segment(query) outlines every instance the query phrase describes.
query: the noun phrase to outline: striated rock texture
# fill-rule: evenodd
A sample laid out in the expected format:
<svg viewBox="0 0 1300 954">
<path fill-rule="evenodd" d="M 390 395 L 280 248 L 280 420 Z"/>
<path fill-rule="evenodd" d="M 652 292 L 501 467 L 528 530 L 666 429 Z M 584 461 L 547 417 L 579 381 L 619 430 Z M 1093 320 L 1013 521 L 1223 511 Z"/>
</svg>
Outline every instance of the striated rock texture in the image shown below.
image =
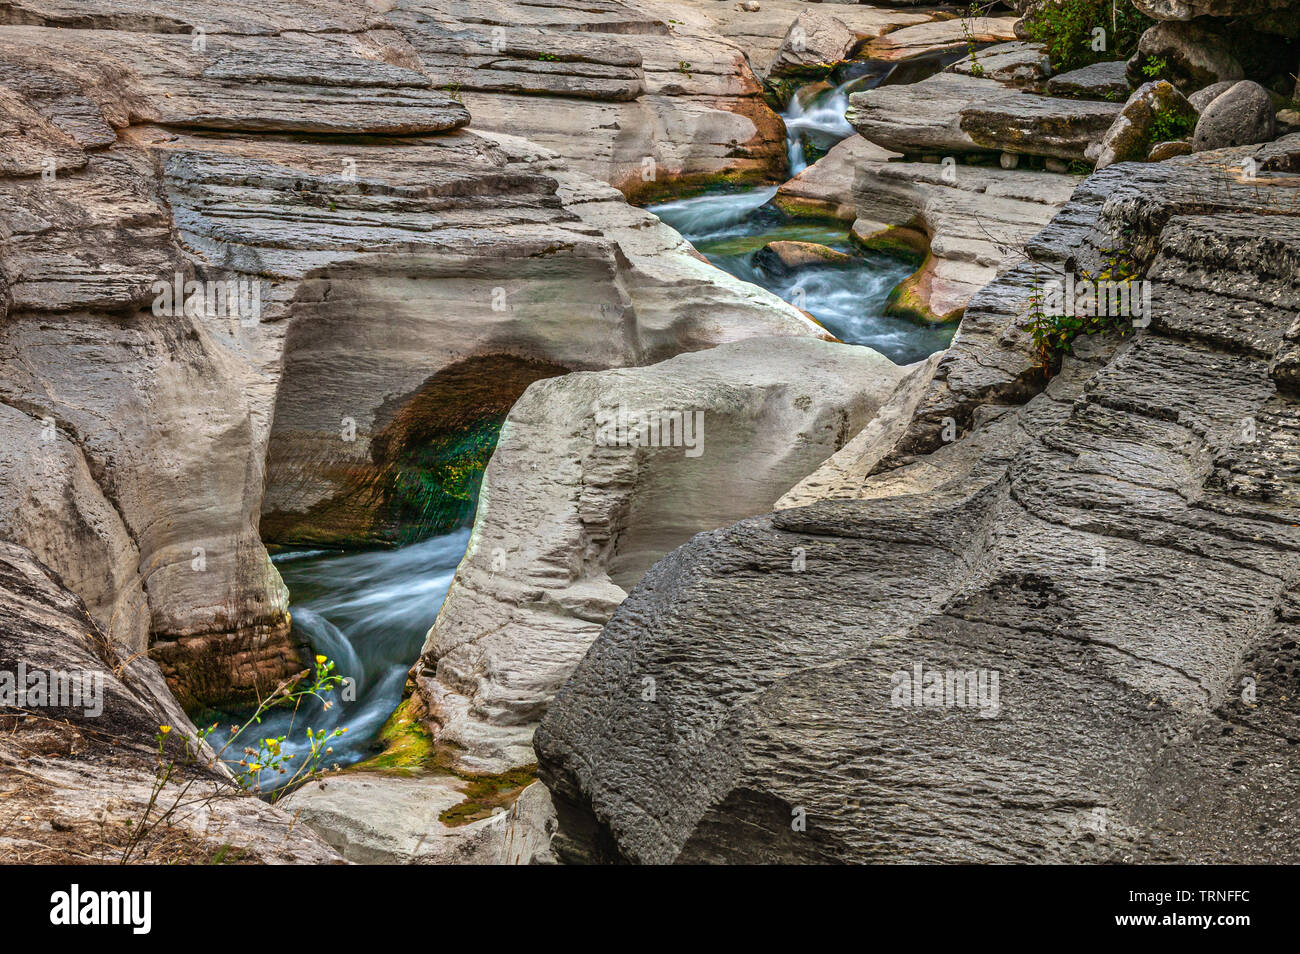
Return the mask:
<svg viewBox="0 0 1300 954">
<path fill-rule="evenodd" d="M 972 298 L 1003 268 L 1011 267 L 1023 257 L 1023 244 L 1048 222 L 1069 197 L 1078 180 L 1075 176 L 1032 170 L 1008 170 L 969 165 L 877 161 L 860 164 L 853 181 L 853 199 L 859 216 L 854 225 L 855 236 L 867 247 L 887 248 L 896 243 L 911 241 L 925 252 L 921 267 L 895 290 L 888 307 L 891 312 L 925 321 L 959 319 Z"/>
<path fill-rule="evenodd" d="M 83 599 L 98 625 L 126 653 L 150 650 L 187 707 L 248 698 L 299 668 L 283 587 L 262 543 L 391 544 L 462 520 L 473 496 L 470 474 L 487 454 L 505 411 L 532 381 L 569 370 L 642 364 L 752 335 L 825 336 L 820 328 L 785 302 L 712 270 L 677 234 L 545 148 L 505 135 L 474 134 L 446 58 L 422 43 L 432 21 L 321 0 L 165 5 L 142 0 L 113 4 L 27 0 L 0 5 L 0 124 L 11 132 L 0 151 L 0 485 L 0 536 L 28 547 Z M 587 30 L 590 12 L 551 7 L 573 41 L 618 74 L 620 54 Z M 604 22 L 639 30 L 647 16 L 611 3 Z M 548 44 L 526 46 L 522 27 L 510 35 L 546 73 Z M 723 86 L 748 73 L 732 50 Z M 739 102 L 721 89 L 709 103 Z"/>
<path fill-rule="evenodd" d="M 531 734 L 547 705 L 625 595 L 652 563 L 701 530 L 723 526 L 747 514 L 761 512 L 855 435 L 917 367 L 897 367 L 874 351 L 812 340 L 768 338 L 725 345 L 644 368 L 569 375 L 533 385 L 511 411 L 487 471 L 470 544 L 415 668 L 417 690 L 431 716 L 437 739 L 464 770 L 495 773 L 532 763 Z M 672 444 L 668 430 L 651 446 L 605 428 L 625 410 L 634 432 L 638 415 L 672 413 L 688 417 L 656 427 L 685 429 Z"/>
<path fill-rule="evenodd" d="M 1300 393 L 1296 388 L 1300 243 L 1300 140 L 1109 169 L 1092 177 L 1030 247 L 1031 257 L 978 295 L 900 449 L 882 461 L 871 446 L 856 491 L 836 458 L 833 497 L 701 535 L 653 568 L 620 608 L 551 707 L 535 737 L 541 777 L 555 796 L 562 829 L 553 845 L 562 859 L 645 861 L 1295 862 L 1300 672 Z M 1149 326 L 1079 341 L 1044 389 L 1023 331 L 1034 277 L 1095 269 L 1114 247 L 1129 249 L 1152 288 Z M 950 673 L 948 695 L 911 695 L 910 679 Z M 930 428 L 940 403 L 958 420 L 948 438 Z M 1254 182 L 1240 175 L 1247 155 L 1259 163 Z M 969 675 L 975 695 L 955 692 Z"/>
<path fill-rule="evenodd" d="M 194 730 L 172 698 L 156 665 L 150 659 L 119 656 L 78 599 L 28 552 L 10 543 L 0 543 L 0 669 L 10 681 L 23 677 L 29 693 L 38 684 L 34 672 L 69 680 L 79 689 L 77 696 L 6 698 L 0 720 L 0 791 L 6 807 L 6 824 L 0 832 L 0 859 L 7 863 L 78 864 L 117 863 L 139 828 L 155 785 L 159 726 L 170 726 L 167 759 L 181 758 L 178 739 Z M 170 806 L 187 783 L 183 806 L 168 823 L 149 826 L 131 855 L 136 861 L 158 863 L 238 862 L 324 864 L 342 861 L 324 843 L 285 812 L 251 796 L 235 795 L 226 780 L 183 768 L 157 796 L 159 810 Z"/>
<path fill-rule="evenodd" d="M 852 94 L 846 118 L 868 141 L 911 156 L 919 153 L 958 154 L 993 151 L 1066 160 L 1092 159 L 1094 150 L 1120 110 L 1120 104 L 1110 102 L 1062 99 L 1025 91 L 1011 91 L 1000 81 L 956 72 L 942 72 L 913 85 L 879 87 Z"/>
</svg>

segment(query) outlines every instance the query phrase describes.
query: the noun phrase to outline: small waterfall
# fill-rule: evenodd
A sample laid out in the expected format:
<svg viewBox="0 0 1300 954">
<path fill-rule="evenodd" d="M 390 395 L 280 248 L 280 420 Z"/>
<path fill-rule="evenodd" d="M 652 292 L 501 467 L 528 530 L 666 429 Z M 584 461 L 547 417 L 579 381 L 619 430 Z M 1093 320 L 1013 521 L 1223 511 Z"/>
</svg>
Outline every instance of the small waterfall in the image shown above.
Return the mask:
<svg viewBox="0 0 1300 954">
<path fill-rule="evenodd" d="M 805 137 L 826 150 L 855 131 L 845 119 L 849 93 L 863 85 L 864 77 L 858 76 L 848 80 L 835 87 L 804 96 L 801 89 L 794 95 L 782 115 L 787 131 L 787 148 L 791 176 L 796 176 L 807 167 Z"/>
<path fill-rule="evenodd" d="M 258 738 L 288 737 L 282 750 L 296 755 L 295 766 L 309 749 L 304 736 L 306 728 L 329 731 L 346 726 L 348 733 L 330 742 L 333 752 L 322 760 L 322 765 L 347 765 L 370 756 L 374 738 L 400 701 L 409 667 L 418 656 L 426 634 L 446 594 L 469 539 L 469 528 L 393 550 L 350 552 L 312 550 L 284 553 L 273 558 L 291 594 L 290 610 L 295 634 L 309 643 L 313 653 L 324 655 L 336 662 L 335 674 L 352 679 L 351 700 L 335 689 L 328 708 L 319 700 L 307 700 L 297 713 L 273 709 L 223 753 L 227 761 L 238 762 L 246 745 L 256 748 Z M 222 719 L 209 740 L 218 751 L 229 739 L 230 723 L 241 724 L 247 716 L 236 713 Z M 287 779 L 262 773 L 262 791 L 271 791 Z"/>
</svg>

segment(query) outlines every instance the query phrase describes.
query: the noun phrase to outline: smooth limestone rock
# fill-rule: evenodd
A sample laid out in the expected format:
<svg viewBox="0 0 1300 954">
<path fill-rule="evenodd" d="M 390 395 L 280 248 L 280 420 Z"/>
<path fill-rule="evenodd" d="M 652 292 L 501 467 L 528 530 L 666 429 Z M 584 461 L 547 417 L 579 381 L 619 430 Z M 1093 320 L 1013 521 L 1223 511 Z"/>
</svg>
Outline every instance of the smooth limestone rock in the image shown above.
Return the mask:
<svg viewBox="0 0 1300 954">
<path fill-rule="evenodd" d="M 654 567 L 617 612 L 549 710 L 535 738 L 540 776 L 552 792 L 561 826 L 552 847 L 561 860 L 664 862 L 1217 862 L 1300 859 L 1288 820 L 1300 806 L 1300 699 L 1294 686 L 1300 625 L 1300 486 L 1293 463 L 1300 397 L 1281 365 L 1294 350 L 1300 237 L 1293 175 L 1300 139 L 1270 147 L 1108 169 L 1091 178 L 1030 250 L 1069 249 L 1082 267 L 1117 242 L 1133 243 L 1155 288 L 1149 328 L 1079 341 L 1049 385 L 984 395 L 949 440 L 907 457 L 891 451 L 847 500 L 843 480 L 828 482 L 828 498 L 699 536 Z M 1010 329 L 1023 323 L 1033 285 L 1013 269 L 983 292 L 986 303 L 1004 302 L 1001 351 L 1016 349 Z M 1219 187 L 1226 159 L 1259 161 L 1259 189 Z M 963 328 L 949 355 L 997 357 Z M 958 369 L 945 355 L 938 374 Z"/>
<path fill-rule="evenodd" d="M 125 653 L 152 650 L 185 705 L 217 704 L 266 691 L 301 667 L 287 612 L 287 595 L 262 542 L 391 543 L 464 514 L 470 495 L 445 477 L 463 463 L 448 435 L 474 434 L 483 454 L 511 402 L 536 378 L 569 370 L 645 363 L 750 335 L 827 335 L 791 305 L 709 267 L 681 237 L 601 183 L 573 172 L 552 152 L 510 137 L 487 138 L 454 129 L 466 119 L 462 106 L 434 89 L 415 50 L 385 22 L 360 28 L 346 9 L 316 33 L 286 38 L 284 24 L 319 23 L 333 6 L 278 3 L 250 14 L 236 33 L 183 34 L 156 4 L 127 4 L 110 17 L 31 2 L 22 16 L 60 26 L 0 26 L 0 69 L 18 122 L 61 145 L 47 176 L 0 177 L 0 398 L 10 457 L 0 532 L 33 550 L 85 600 L 96 620 Z M 225 22 L 233 11 L 193 7 L 180 14 L 187 30 Z M 205 283 L 201 303 L 171 293 L 178 281 Z M 409 133 L 405 138 L 333 137 L 335 130 Z M 147 124 L 156 117 L 187 129 Z"/>
<path fill-rule="evenodd" d="M 1052 75 L 1050 61 L 1044 52 L 1042 44 L 1036 43 L 1011 42 L 998 44 L 971 54 L 946 67 L 946 71 L 968 75 L 978 75 L 1016 86 L 1037 84 Z"/>
<path fill-rule="evenodd" d="M 1274 107 L 1271 98 L 1265 89 L 1252 81 L 1243 80 L 1217 96 L 1201 112 L 1192 140 L 1193 150 L 1197 152 L 1247 144 L 1267 142 L 1276 136 L 1276 123 Z"/>
<path fill-rule="evenodd" d="M 940 20 L 895 30 L 869 42 L 863 53 L 872 60 L 897 61 L 965 47 L 970 43 L 1001 43 L 1015 40 L 1014 26 L 1016 17 L 975 17 L 971 18 Z"/>
<path fill-rule="evenodd" d="M 1115 101 L 1127 99 L 1130 89 L 1124 60 L 1100 62 L 1053 76 L 1047 81 L 1046 90 L 1050 95 Z"/>
<path fill-rule="evenodd" d="M 858 217 L 853 198 L 852 187 L 857 170 L 863 166 L 899 157 L 898 153 L 883 148 L 855 134 L 840 141 L 821 158 L 802 172 L 779 187 L 772 202 L 788 214 L 795 216 L 828 217 L 851 223 Z"/>
<path fill-rule="evenodd" d="M 464 770 L 496 772 L 532 763 L 531 733 L 549 702 L 625 595 L 651 564 L 692 535 L 767 507 L 863 428 L 912 368 L 897 367 L 874 351 L 805 339 L 755 339 L 687 355 L 645 368 L 572 374 L 534 384 L 512 409 L 486 473 L 471 541 L 415 669 L 418 694 L 432 716 L 435 739 Z M 685 414 L 691 431 L 677 430 L 677 446 L 636 446 L 614 428 L 619 412 Z"/>
<path fill-rule="evenodd" d="M 913 154 L 921 152 L 960 153 L 976 151 L 981 149 L 962 127 L 962 109 L 1004 93 L 1006 88 L 996 81 L 955 73 L 941 72 L 918 83 L 880 87 L 850 94 L 846 119 L 866 140 L 895 152 Z"/>
<path fill-rule="evenodd" d="M 1218 33 L 1193 23 L 1161 20 L 1142 34 L 1136 54 L 1128 61 L 1127 74 L 1130 82 L 1137 86 L 1144 78 L 1143 68 L 1155 59 L 1164 65 L 1161 77 L 1171 81 L 1185 93 L 1190 93 L 1217 82 L 1241 80 L 1245 75 L 1242 66 L 1231 53 L 1225 40 Z"/>
<path fill-rule="evenodd" d="M 740 47 L 757 77 L 769 79 L 774 61 L 789 38 L 790 28 L 799 17 L 819 12 L 801 0 L 765 0 L 757 13 L 740 9 L 740 5 L 709 0 L 673 0 L 673 17 L 698 16 L 716 33 Z M 875 37 L 899 28 L 930 21 L 936 14 L 888 7 L 923 6 L 928 4 L 897 4 L 836 4 L 830 14 L 847 26 L 857 37 Z"/>
<path fill-rule="evenodd" d="M 555 828 L 554 810 L 546 788 L 536 781 L 523 790 L 508 807 L 489 817 L 456 826 L 444 823 L 439 816 L 465 801 L 465 780 L 436 772 L 403 773 L 353 770 L 304 787 L 292 798 L 292 807 L 302 822 L 350 862 L 357 864 L 537 864 L 554 863 L 549 847 Z"/>
<path fill-rule="evenodd" d="M 604 0 L 597 4 L 565 3 L 529 7 L 501 0 L 485 3 L 462 0 L 399 0 L 385 16 L 411 46 L 436 84 L 457 93 L 472 114 L 476 130 L 521 136 L 564 157 L 572 168 L 614 185 L 633 197 L 664 192 L 676 180 L 707 183 L 719 178 L 762 182 L 777 177 L 785 162 L 780 120 L 764 100 L 762 88 L 740 49 L 717 30 L 711 19 L 697 9 Z"/>
<path fill-rule="evenodd" d="M 1182 130 L 1190 132 L 1197 123 L 1197 111 L 1171 83 L 1160 80 L 1144 84 L 1133 92 L 1102 141 L 1100 154 L 1096 162 L 1096 169 L 1100 170 L 1116 162 L 1143 161 L 1157 142 Z"/>
<path fill-rule="evenodd" d="M 958 319 L 974 294 L 996 276 L 997 272 L 1021 259 L 1024 243 L 1044 226 L 1067 200 L 1078 182 L 1078 177 L 1026 169 L 1009 170 L 971 165 L 880 161 L 860 166 L 852 190 L 859 215 L 853 230 L 859 244 L 887 251 L 900 240 L 920 250 L 926 257 L 918 272 L 908 280 L 889 307 L 904 316 L 926 321 Z"/>
<path fill-rule="evenodd" d="M 193 727 L 172 698 L 156 665 L 145 657 L 119 655 L 82 602 L 27 550 L 9 543 L 0 543 L 0 668 L 11 680 L 23 678 L 28 692 L 56 677 L 76 679 L 78 696 L 7 699 L 0 742 L 0 787 L 9 817 L 0 837 L 0 854 L 9 863 L 48 864 L 116 863 L 139 830 L 155 790 L 159 726 L 169 726 L 167 758 L 180 763 L 174 780 L 162 788 L 133 858 L 149 863 L 211 863 L 213 859 L 278 864 L 330 864 L 342 859 L 288 813 L 248 794 L 238 794 L 223 776 L 186 763 L 181 739 L 195 741 Z M 165 823 L 157 819 L 180 798 L 183 806 Z"/>
</svg>

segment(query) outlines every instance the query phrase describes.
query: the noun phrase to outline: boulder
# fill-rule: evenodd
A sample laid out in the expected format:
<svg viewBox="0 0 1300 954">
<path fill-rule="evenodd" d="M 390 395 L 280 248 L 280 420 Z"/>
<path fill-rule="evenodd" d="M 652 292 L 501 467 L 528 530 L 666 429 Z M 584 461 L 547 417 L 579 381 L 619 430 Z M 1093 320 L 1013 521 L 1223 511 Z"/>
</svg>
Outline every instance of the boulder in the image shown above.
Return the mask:
<svg viewBox="0 0 1300 954">
<path fill-rule="evenodd" d="M 809 8 L 802 11 L 791 24 L 767 72 L 768 81 L 789 77 L 814 78 L 825 75 L 839 62 L 849 59 L 856 48 L 866 37 L 856 32 L 846 23 L 827 9 Z"/>
<path fill-rule="evenodd" d="M 995 45 L 971 54 L 946 67 L 946 71 L 990 78 L 1015 86 L 1034 85 L 1046 79 L 1051 75 L 1051 65 L 1040 43 L 1009 42 Z"/>
<path fill-rule="evenodd" d="M 1188 96 L 1188 101 L 1198 113 L 1204 112 L 1205 108 L 1220 95 L 1235 86 L 1237 81 L 1222 81 L 1200 89 Z"/>
<path fill-rule="evenodd" d="M 561 828 L 552 846 L 561 860 L 656 862 L 1228 862 L 1249 859 L 1300 860 L 1287 820 L 1299 809 L 1300 698 L 1294 690 L 1300 578 L 1299 483 L 1281 463 L 1293 441 L 1300 399 L 1278 372 L 1294 322 L 1300 236 L 1291 207 L 1295 177 L 1286 173 L 1300 148 L 1253 150 L 1264 185 L 1211 195 L 1223 155 L 1100 171 L 1030 248 L 1031 261 L 1004 274 L 981 295 L 1002 312 L 991 339 L 964 325 L 930 387 L 942 391 L 961 367 L 992 389 L 921 452 L 879 456 L 879 441 L 868 442 L 863 474 L 854 488 L 846 460 L 833 457 L 824 496 L 696 538 L 653 568 L 623 604 L 550 708 L 535 738 L 541 780 L 551 789 Z M 1036 258 L 1041 240 L 1090 269 L 1107 247 L 1147 248 L 1153 307 L 1147 329 L 1078 340 L 1049 384 L 1024 378 L 1017 393 L 1003 374 L 1020 348 L 1035 288 L 1058 264 Z M 660 689 L 652 698 L 636 691 L 648 678 Z M 926 397 L 913 418 L 929 419 Z"/>
<path fill-rule="evenodd" d="M 1051 157 L 1069 161 L 1090 159 L 1092 151 L 1112 125 L 1121 108 L 1117 103 L 1062 99 L 1025 92 L 1008 94 L 967 106 L 961 110 L 960 127 L 977 146 L 1023 155 Z"/>
<path fill-rule="evenodd" d="M 1196 124 L 1192 142 L 1194 151 L 1198 152 L 1233 146 L 1266 142 L 1274 138 L 1276 131 L 1275 112 L 1271 97 L 1265 89 L 1252 81 L 1244 80 L 1219 95 L 1202 111 Z"/>
<path fill-rule="evenodd" d="M 1127 71 L 1130 82 L 1135 86 L 1149 77 L 1144 67 L 1159 64 L 1162 68 L 1157 78 L 1167 79 L 1185 93 L 1191 93 L 1213 83 L 1240 80 L 1245 75 L 1242 66 L 1232 54 L 1226 41 L 1212 30 L 1194 23 L 1162 20 L 1145 31 L 1140 39 L 1136 54 L 1129 60 Z"/>
<path fill-rule="evenodd" d="M 962 48 L 971 43 L 1000 43 L 1014 41 L 1016 37 L 1014 30 L 1016 17 L 974 17 L 942 20 L 907 27 L 887 33 L 869 42 L 863 52 L 867 58 L 885 61 L 898 61 Z"/>
<path fill-rule="evenodd" d="M 531 738 L 535 723 L 626 593 L 654 561 L 701 530 L 722 526 L 755 509 L 764 509 L 856 434 L 913 368 L 896 366 L 872 350 L 809 340 L 768 338 L 722 346 L 643 368 L 567 375 L 534 384 L 511 410 L 485 477 L 471 542 L 413 673 L 436 740 L 458 767 L 475 772 L 498 772 L 532 763 Z M 654 412 L 681 418 L 657 428 L 660 439 L 639 447 L 638 417 Z"/>
<path fill-rule="evenodd" d="M 1196 127 L 1197 112 L 1172 83 L 1161 80 L 1144 84 L 1131 95 L 1103 140 L 1095 168 L 1102 169 L 1116 162 L 1144 161 L 1154 144 L 1186 137 Z"/>
<path fill-rule="evenodd" d="M 915 154 L 919 152 L 960 153 L 979 151 L 981 147 L 962 129 L 962 108 L 1003 94 L 1005 87 L 995 81 L 956 73 L 941 72 L 915 84 L 879 87 L 850 94 L 846 120 L 867 140 L 893 152 Z"/>
<path fill-rule="evenodd" d="M 1191 144 L 1184 140 L 1176 140 L 1156 143 L 1150 149 L 1146 157 L 1147 162 L 1158 162 L 1178 156 L 1191 154 L 1192 150 Z"/>
<path fill-rule="evenodd" d="M 1130 91 L 1126 61 L 1103 61 L 1053 76 L 1047 82 L 1046 90 L 1050 95 L 1113 101 L 1119 101 L 1127 98 Z"/>
<path fill-rule="evenodd" d="M 1198 18 L 1248 18 L 1252 29 L 1293 37 L 1300 36 L 1300 12 L 1290 0 L 1133 0 L 1134 6 L 1141 12 L 1160 21 L 1189 21 Z"/>
</svg>

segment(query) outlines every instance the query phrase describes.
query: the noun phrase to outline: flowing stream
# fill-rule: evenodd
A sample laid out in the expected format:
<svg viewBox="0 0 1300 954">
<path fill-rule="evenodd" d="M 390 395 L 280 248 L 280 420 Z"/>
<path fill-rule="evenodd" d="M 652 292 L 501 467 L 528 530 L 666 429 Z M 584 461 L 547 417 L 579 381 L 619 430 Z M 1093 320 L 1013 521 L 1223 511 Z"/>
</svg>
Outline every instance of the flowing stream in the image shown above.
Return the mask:
<svg viewBox="0 0 1300 954">
<path fill-rule="evenodd" d="M 775 186 L 740 190 L 722 190 L 647 207 L 690 241 L 711 263 L 738 278 L 767 289 L 809 313 L 843 342 L 871 347 L 900 364 L 919 360 L 947 347 L 956 328 L 952 325 L 925 326 L 883 314 L 891 290 L 914 270 L 914 266 L 891 256 L 859 249 L 850 242 L 847 226 L 830 220 L 793 220 L 770 202 L 778 190 Z M 965 51 L 952 51 L 893 64 L 870 61 L 846 63 L 835 72 L 835 83 L 810 83 L 796 90 L 782 114 L 787 130 L 786 145 L 792 177 L 854 131 L 844 117 L 850 94 L 887 83 L 914 82 L 965 55 Z M 793 269 L 766 267 L 755 256 L 768 242 L 791 241 L 815 243 L 852 256 L 852 264 L 806 266 Z"/>
<path fill-rule="evenodd" d="M 274 710 L 225 752 L 226 759 L 237 762 L 244 747 L 259 738 L 286 736 L 283 751 L 297 755 L 291 765 L 299 765 L 308 747 L 304 732 L 347 728 L 347 734 L 330 741 L 332 751 L 320 761 L 323 766 L 352 764 L 371 756 L 376 735 L 400 701 L 406 677 L 445 596 L 470 536 L 467 528 L 393 550 L 350 552 L 313 550 L 285 552 L 272 557 L 290 591 L 293 628 L 318 653 L 335 661 L 337 673 L 353 681 L 348 697 L 335 690 L 329 707 L 314 699 L 303 703 L 296 713 Z M 917 361 L 947 346 L 954 330 L 951 326 L 926 327 L 882 314 L 889 293 L 914 267 L 893 257 L 854 248 L 843 223 L 792 220 L 771 203 L 777 187 L 715 192 L 653 206 L 649 209 L 691 241 L 717 268 L 771 291 L 808 312 L 845 343 L 870 346 L 899 364 Z M 909 82 L 957 57 L 949 56 L 906 64 L 850 63 L 837 72 L 837 84 L 815 83 L 797 90 L 783 114 L 792 176 L 854 131 L 844 118 L 850 93 L 894 80 Z M 854 257 L 852 264 L 767 270 L 754 255 L 771 241 L 815 242 Z M 231 721 L 244 721 L 238 713 L 223 715 L 209 740 L 219 749 L 228 741 Z M 285 780 L 264 772 L 259 782 L 266 792 Z"/>
<path fill-rule="evenodd" d="M 393 550 L 349 552 L 312 550 L 286 552 L 272 557 L 291 594 L 291 612 L 295 633 L 310 642 L 313 652 L 335 660 L 337 674 L 355 680 L 355 698 L 346 701 L 338 689 L 329 696 L 334 702 L 328 710 L 317 700 L 307 700 L 296 713 L 273 710 L 226 751 L 226 760 L 239 761 L 244 746 L 256 746 L 255 739 L 287 736 L 282 749 L 297 756 L 291 764 L 298 765 L 308 748 L 303 732 L 347 727 L 348 733 L 329 742 L 333 752 L 322 759 L 322 765 L 347 765 L 368 757 L 376 734 L 399 703 L 409 667 L 416 658 L 468 544 L 468 527 Z M 218 750 L 229 738 L 227 719 L 209 739 Z M 266 774 L 260 780 L 264 791 L 275 788 L 278 780 Z"/>
<path fill-rule="evenodd" d="M 813 315 L 826 329 L 846 343 L 870 346 L 900 365 L 919 360 L 947 346 L 955 329 L 952 325 L 923 326 L 883 314 L 890 291 L 914 270 L 914 266 L 891 256 L 857 249 L 849 241 L 847 228 L 838 223 L 793 221 L 769 202 L 776 192 L 775 186 L 748 190 L 708 194 L 649 207 L 657 216 L 683 234 L 711 263 L 736 277 L 765 288 Z M 807 266 L 790 271 L 765 269 L 754 254 L 772 241 L 813 242 L 853 256 L 853 264 L 834 266 Z"/>
</svg>

